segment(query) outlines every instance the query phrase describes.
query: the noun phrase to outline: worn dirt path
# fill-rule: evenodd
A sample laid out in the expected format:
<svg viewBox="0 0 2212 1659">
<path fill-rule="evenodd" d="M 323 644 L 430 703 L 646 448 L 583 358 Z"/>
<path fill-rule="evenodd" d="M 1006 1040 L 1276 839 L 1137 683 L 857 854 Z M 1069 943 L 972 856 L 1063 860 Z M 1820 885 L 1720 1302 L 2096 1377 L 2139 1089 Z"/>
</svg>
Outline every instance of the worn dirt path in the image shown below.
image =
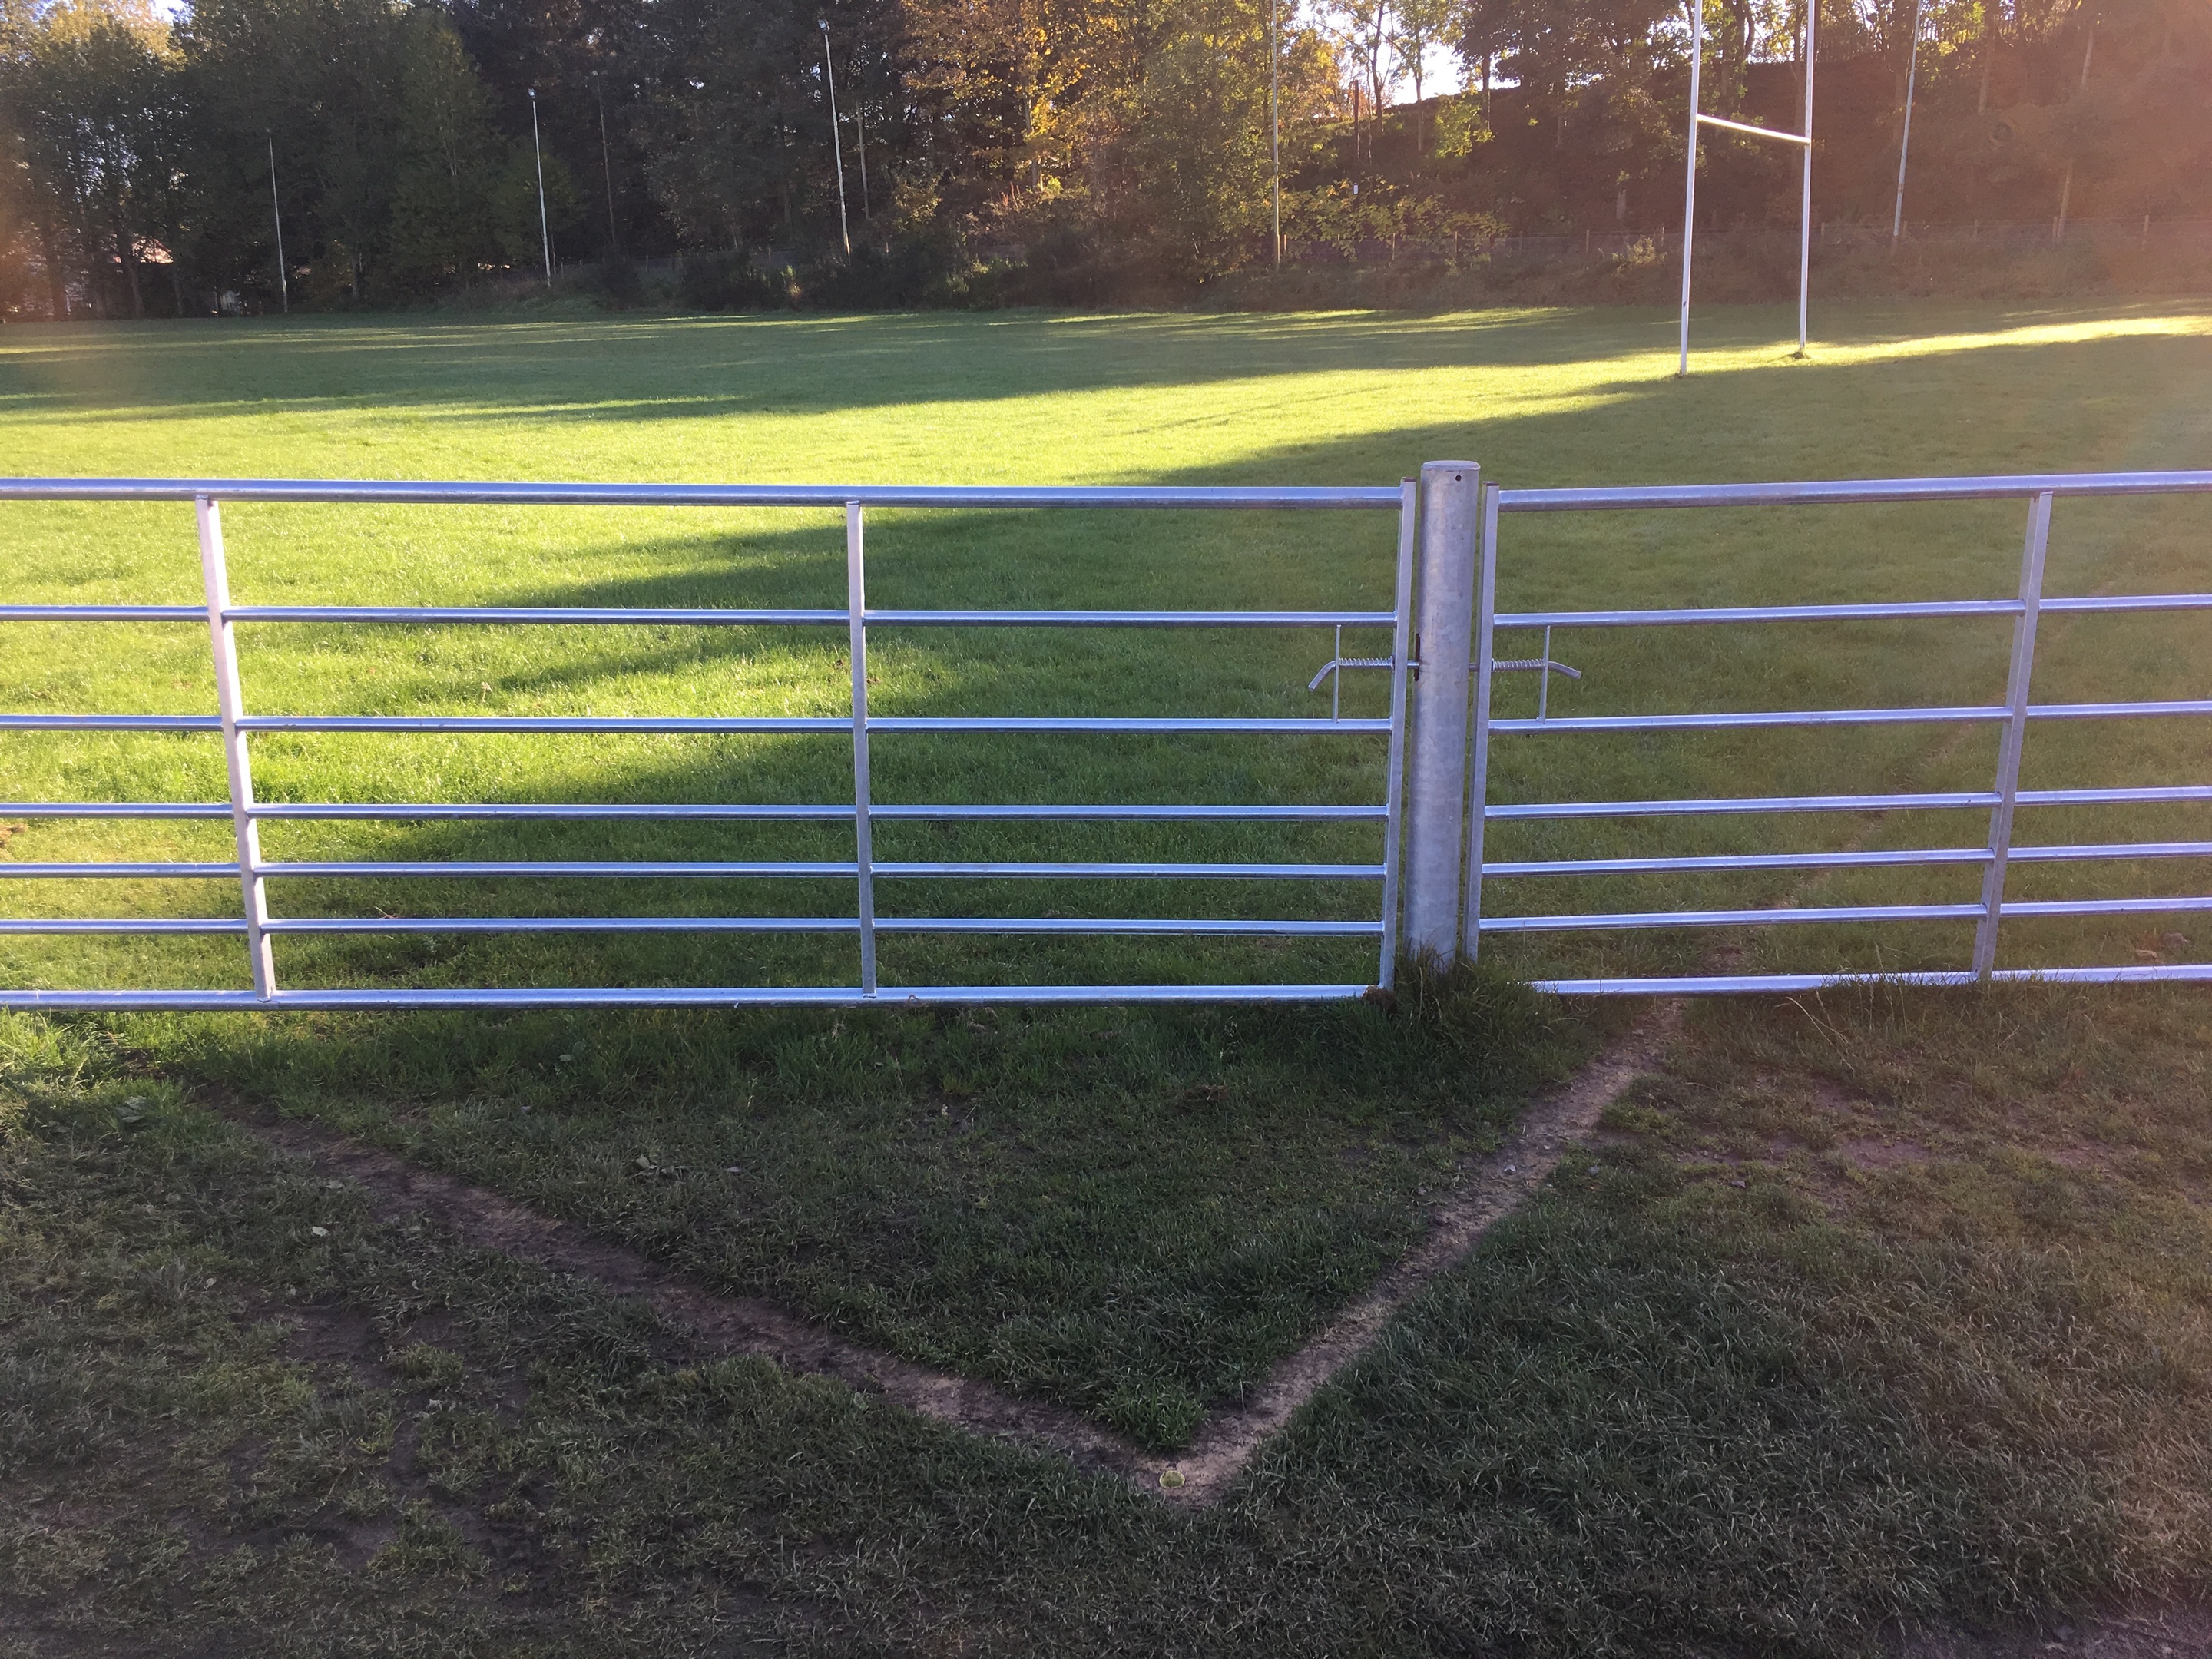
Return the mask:
<svg viewBox="0 0 2212 1659">
<path fill-rule="evenodd" d="M 846 1340 L 762 1298 L 733 1295 L 494 1193 L 300 1121 L 239 1113 L 237 1120 L 284 1152 L 363 1187 L 386 1218 L 424 1214 L 467 1243 L 593 1279 L 617 1294 L 640 1298 L 708 1357 L 760 1356 L 793 1373 L 830 1377 L 968 1431 L 1052 1450 L 1086 1473 L 1112 1474 L 1178 1506 L 1205 1507 L 1221 1497 L 1261 1445 L 1340 1370 L 1371 1346 L 1395 1315 L 1431 1279 L 1461 1262 L 1486 1230 L 1526 1200 L 1623 1090 L 1656 1063 L 1681 1026 L 1680 1003 L 1656 1003 L 1565 1085 L 1536 1100 L 1498 1153 L 1467 1163 L 1420 1244 L 1312 1340 L 1283 1360 L 1246 1400 L 1210 1413 L 1188 1450 L 1171 1457 L 1146 1452 L 1073 1411 L 1012 1395 L 987 1382 L 940 1372 Z"/>
</svg>

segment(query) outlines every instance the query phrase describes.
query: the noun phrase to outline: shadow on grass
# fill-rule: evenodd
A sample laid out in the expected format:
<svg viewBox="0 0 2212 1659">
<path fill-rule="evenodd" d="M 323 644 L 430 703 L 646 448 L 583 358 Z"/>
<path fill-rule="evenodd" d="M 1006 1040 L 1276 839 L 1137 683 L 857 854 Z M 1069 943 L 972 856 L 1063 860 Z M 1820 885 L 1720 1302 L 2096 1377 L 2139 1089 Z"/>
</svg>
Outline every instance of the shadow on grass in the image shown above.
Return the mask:
<svg viewBox="0 0 2212 1659">
<path fill-rule="evenodd" d="M 1220 1507 L 1195 1516 L 754 1363 L 689 1364 L 680 1339 L 585 1281 L 453 1245 L 198 1112 L 96 1030 L 0 1018 L 9 1249 L 0 1255 L 17 1389 L 9 1490 L 35 1522 L 1 1537 L 0 1606 L 32 1608 L 40 1630 L 144 1631 L 228 1650 L 341 1608 L 356 1638 L 436 1652 L 586 1632 L 595 1651 L 659 1653 L 738 1642 L 857 1650 L 942 1638 L 979 1653 L 1733 1655 L 1815 1659 L 1893 1652 L 1899 1626 L 2024 1621 L 2041 1652 L 2069 1639 L 2045 1624 L 2130 1596 L 2189 1595 L 2212 1563 L 2202 1425 L 2207 1382 L 2202 995 L 2022 991 L 1950 997 L 1885 991 L 1802 1005 L 1743 1000 L 1696 1010 L 1690 1047 L 1616 1113 L 1607 1134 L 1322 1395 Z M 442 1090 L 471 1082 L 484 1037 L 405 1022 L 373 1036 L 416 1036 Z M 635 1063 L 742 1088 L 718 1040 L 684 1065 L 674 1020 Z M 343 1030 L 326 1056 L 280 1042 L 264 1052 L 330 1068 L 305 1085 L 327 1095 L 367 1050 Z M 1215 1015 L 1176 1016 L 1196 1078 L 1220 1038 Z M 389 1552 L 315 1553 L 399 1510 Z M 878 1085 L 866 1060 L 820 1079 L 826 1100 Z M 636 1180 L 671 1193 L 701 1174 L 665 1157 Z M 1867 1134 L 1923 1155 L 1877 1167 L 1856 1144 Z M 1407 1009 L 1417 1042 L 1438 1040 L 1449 1016 Z M 507 1088 L 557 1034 L 544 1038 L 513 1054 Z M 1239 1115 L 1226 1101 L 1202 1108 L 1224 1134 Z M 271 1350 L 288 1328 L 313 1364 Z M 182 1526 L 226 1547 L 179 1547 Z"/>
<path fill-rule="evenodd" d="M 1449 1182 L 1460 1156 L 1491 1144 L 1520 1099 L 1583 1051 L 1583 1032 L 1522 992 L 1470 975 L 1433 985 L 1416 977 L 1395 1014 L 1363 1002 L 1299 1008 L 559 1013 L 113 1021 L 116 1039 L 185 1081 L 260 1104 L 300 1111 L 591 1225 L 733 1289 L 766 1293 L 860 1338 L 1087 1411 L 1148 1445 L 1182 1444 L 1207 1403 L 1237 1397 L 1419 1235 L 1426 1185 Z"/>
</svg>

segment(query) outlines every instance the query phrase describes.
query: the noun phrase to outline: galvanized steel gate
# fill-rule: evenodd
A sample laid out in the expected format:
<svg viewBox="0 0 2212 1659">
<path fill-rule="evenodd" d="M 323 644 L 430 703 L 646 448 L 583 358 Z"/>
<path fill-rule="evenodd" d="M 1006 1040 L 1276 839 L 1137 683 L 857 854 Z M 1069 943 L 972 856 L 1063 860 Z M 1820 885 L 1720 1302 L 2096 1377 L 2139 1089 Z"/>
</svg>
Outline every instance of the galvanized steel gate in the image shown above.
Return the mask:
<svg viewBox="0 0 2212 1659">
<path fill-rule="evenodd" d="M 2146 915 L 2212 911 L 2212 894 L 2008 901 L 2004 893 L 2009 865 L 2212 858 L 2212 840 L 2016 845 L 2012 833 L 2017 808 L 2212 802 L 2212 782 L 2160 781 L 2124 787 L 2021 789 L 2021 758 L 2030 730 L 2039 722 L 2132 720 L 2212 715 L 2212 696 L 2132 702 L 2039 703 L 2030 701 L 2039 618 L 2045 613 L 2212 611 L 2212 592 L 2051 597 L 2045 592 L 2045 566 L 2054 502 L 2063 499 L 2212 493 L 2212 471 L 1581 489 L 1487 489 L 1480 532 L 1473 788 L 1459 951 L 1473 957 L 1482 939 L 1516 933 L 1838 923 L 1948 922 L 1972 928 L 1971 954 L 1961 969 L 1887 976 L 1929 985 L 2020 979 L 2097 982 L 2212 979 L 2212 963 L 2166 963 L 2003 969 L 1996 966 L 2000 923 L 2008 917 Z M 2026 529 L 2016 597 L 1863 604 L 1497 613 L 1500 518 L 1521 514 L 2014 500 L 2026 507 Z M 2013 634 L 2004 702 L 1990 705 L 1754 711 L 1492 719 L 1492 674 L 1500 668 L 1547 665 L 1497 660 L 1492 646 L 1498 631 L 1541 631 L 1547 659 L 1556 635 L 1565 630 L 2009 616 Z M 1951 793 L 1496 803 L 1489 799 L 1489 752 L 1496 738 L 1565 741 L 1580 733 L 1893 725 L 1996 724 L 2002 735 L 1990 788 Z M 1923 810 L 1956 810 L 1985 816 L 1983 844 L 1923 848 L 1508 861 L 1485 858 L 1485 824 L 1515 820 Z M 1808 870 L 1946 865 L 1981 867 L 1981 894 L 1974 902 L 1499 915 L 1484 914 L 1485 883 L 1507 879 L 1701 871 Z M 1828 972 L 1563 979 L 1540 982 L 1547 989 L 1581 994 L 1782 992 L 1814 988 L 1850 976 Z"/>
<path fill-rule="evenodd" d="M 252 989 L 0 989 L 0 1006 L 55 1008 L 381 1007 L 1024 1001 L 1306 1000 L 1362 995 L 1369 984 L 881 985 L 875 945 L 883 933 L 1352 936 L 1377 942 L 1376 982 L 1389 984 L 1398 954 L 1396 891 L 1414 522 L 1413 488 L 1062 488 L 595 485 L 62 479 L 0 481 L 0 501 L 192 501 L 197 517 L 204 605 L 0 605 L 0 622 L 171 623 L 205 625 L 211 639 L 218 707 L 213 714 L 0 713 L 0 732 L 121 731 L 219 735 L 230 785 L 228 803 L 0 801 L 0 817 L 229 819 L 236 858 L 222 862 L 0 862 L 0 878 L 205 878 L 238 882 L 243 902 L 233 918 L 111 917 L 0 920 L 0 932 L 17 933 L 216 933 L 242 938 Z M 222 502 L 842 508 L 845 521 L 847 605 L 834 610 L 234 605 L 229 594 L 221 517 Z M 759 626 L 844 629 L 850 647 L 849 716 L 605 717 L 313 715 L 248 713 L 234 633 L 238 623 Z M 872 610 L 866 602 L 865 517 L 868 508 L 1344 510 L 1398 514 L 1395 600 L 1389 611 Z M 1387 718 L 872 716 L 866 699 L 870 624 L 921 627 L 1392 629 L 1390 714 Z M 255 794 L 249 739 L 259 732 L 806 733 L 851 744 L 852 802 L 780 805 L 263 803 Z M 870 794 L 871 742 L 915 732 L 1231 734 L 1387 744 L 1385 799 L 1369 804 L 882 805 Z M 291 935 L 624 931 L 840 933 L 858 938 L 858 981 L 840 985 L 509 988 L 293 988 L 283 984 L 275 941 Z M 654 861 L 276 861 L 262 855 L 261 824 L 284 819 L 832 820 L 854 826 L 852 860 Z M 854 884 L 851 916 L 325 917 L 273 915 L 269 884 L 289 878 L 473 877 L 544 878 L 839 878 Z M 892 862 L 873 857 L 872 824 L 888 818 L 945 820 L 1372 822 L 1381 832 L 1376 863 Z M 993 878 L 1371 880 L 1381 890 L 1374 919 L 900 917 L 878 914 L 876 885 L 888 879 Z"/>
<path fill-rule="evenodd" d="M 0 500 L 192 501 L 198 517 L 205 605 L 0 605 L 0 621 L 193 623 L 210 629 L 219 703 L 214 715 L 0 714 L 0 731 L 123 730 L 220 735 L 231 787 L 228 803 L 5 802 L 0 816 L 229 819 L 236 859 L 195 864 L 4 862 L 0 878 L 185 876 L 236 880 L 243 900 L 236 918 L 0 919 L 7 933 L 212 933 L 243 939 L 252 990 L 0 990 L 0 1007 L 197 1008 L 1287 1000 L 1358 997 L 1367 984 L 881 985 L 875 943 L 884 933 L 1352 936 L 1376 940 L 1376 984 L 1389 986 L 1400 957 L 1474 958 L 1483 939 L 1510 933 L 1929 921 L 1973 925 L 1967 966 L 1903 976 L 1924 984 L 2028 977 L 2076 981 L 2212 979 L 2212 964 L 2168 963 L 2008 970 L 1996 967 L 1998 927 L 2006 916 L 2127 915 L 2212 910 L 2212 896 L 2150 896 L 2021 902 L 2004 898 L 2007 866 L 2024 862 L 2212 858 L 2212 841 L 2014 845 L 2011 828 L 2018 807 L 2212 802 L 2212 782 L 2022 791 L 2021 757 L 2033 722 L 2212 715 L 2212 698 L 2057 705 L 2030 702 L 2038 619 L 2044 612 L 2212 611 L 2212 593 L 2046 597 L 2043 574 L 2053 501 L 2063 497 L 2212 493 L 2212 471 L 1583 489 L 1498 489 L 1471 462 L 1434 462 L 1395 489 L 1155 489 L 579 485 L 91 480 L 0 480 Z M 229 598 L 219 512 L 222 501 L 842 508 L 846 526 L 847 605 L 817 610 L 235 605 Z M 234 635 L 236 623 L 840 627 L 850 642 L 849 716 L 573 717 L 252 714 L 246 710 Z M 921 611 L 870 609 L 866 599 L 864 525 L 869 507 L 1396 511 L 1395 602 L 1386 611 Z M 2028 520 L 2017 596 L 1943 601 L 1498 613 L 1500 518 L 1509 514 L 1995 499 L 2025 502 Z M 1332 629 L 1369 628 L 1390 629 L 1390 679 L 1385 718 L 871 716 L 866 702 L 869 624 L 924 627 Z M 255 799 L 248 738 L 259 732 L 815 733 L 850 742 L 854 787 L 850 805 L 269 804 Z M 2005 702 L 1984 706 L 1582 716 L 1493 719 L 1491 697 L 1499 672 L 1570 672 L 1551 657 L 1561 630 L 2009 616 L 2014 629 Z M 1384 799 L 1368 804 L 886 805 L 872 799 L 868 769 L 873 738 L 924 732 L 1141 732 L 1366 738 L 1386 745 Z M 1595 732 L 1929 723 L 1999 725 L 2000 757 L 1990 789 L 1951 793 L 1498 803 L 1489 799 L 1492 742 Z M 854 984 L 697 988 L 287 988 L 272 944 L 286 933 L 623 932 L 837 933 L 858 938 L 860 973 Z M 854 860 L 741 863 L 270 861 L 261 855 L 259 825 L 276 819 L 529 818 L 834 820 L 854 826 Z M 270 914 L 271 878 L 439 876 L 835 878 L 854 882 L 851 917 L 295 917 Z M 1375 864 L 889 862 L 873 858 L 872 823 L 891 820 L 1370 821 L 1382 831 Z M 1484 826 L 1495 821 L 1920 809 L 1987 813 L 1984 843 L 1977 847 L 1510 861 L 1486 858 Z M 1373 880 L 1380 888 L 1375 919 L 896 917 L 878 914 L 878 880 L 1007 877 Z M 1881 866 L 1979 866 L 1982 893 L 1975 903 L 1488 915 L 1486 882 L 1559 876 Z M 1798 990 L 1850 976 L 1815 973 L 1553 979 L 1544 988 L 1592 994 Z M 1540 655 L 1499 658 L 1499 632 L 1542 631 Z"/>
</svg>

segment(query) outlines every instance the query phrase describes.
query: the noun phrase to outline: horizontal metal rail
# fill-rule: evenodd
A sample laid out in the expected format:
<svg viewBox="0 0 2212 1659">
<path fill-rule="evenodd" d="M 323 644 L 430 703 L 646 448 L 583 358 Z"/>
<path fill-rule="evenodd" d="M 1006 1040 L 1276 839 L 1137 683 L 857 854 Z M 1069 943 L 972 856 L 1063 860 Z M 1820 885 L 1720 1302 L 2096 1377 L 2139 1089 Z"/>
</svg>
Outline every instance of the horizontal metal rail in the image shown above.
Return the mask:
<svg viewBox="0 0 2212 1659">
<path fill-rule="evenodd" d="M 2012 710 L 1998 706 L 1967 706 L 1562 717 L 1492 720 L 1490 731 L 1507 733 L 1682 730 L 1864 725 L 2006 722 L 2013 718 Z M 2212 714 L 2212 699 L 2028 705 L 2024 713 L 2029 720 L 2142 718 Z"/>
<path fill-rule="evenodd" d="M 176 622 L 205 625 L 207 612 L 204 606 L 65 604 L 62 605 L 0 605 L 0 621 L 95 622 Z"/>
<path fill-rule="evenodd" d="M 1494 878 L 1603 875 L 1632 873 L 1681 873 L 1704 871 L 1821 869 L 1975 864 L 1986 862 L 1991 855 L 1985 848 L 1936 848 L 1901 850 L 1774 853 L 1676 856 L 1662 855 L 1530 860 L 1485 860 L 1485 879 Z"/>
<path fill-rule="evenodd" d="M 1374 510 L 1398 508 L 1402 493 L 1395 487 L 1097 486 L 933 486 L 864 484 L 708 484 L 242 479 L 18 478 L 0 479 L 0 500 L 188 501 L 205 497 L 230 502 L 746 507 L 817 507 L 841 511 L 854 501 L 865 507 L 1001 508 Z"/>
<path fill-rule="evenodd" d="M 576 803 L 443 804 L 259 803 L 246 810 L 256 819 L 313 821 L 337 820 L 777 821 L 853 822 L 855 808 L 835 804 L 690 804 Z M 924 821 L 1236 822 L 1251 821 L 1381 822 L 1388 811 L 1382 805 L 1239 805 L 990 804 L 873 805 L 871 812 L 878 818 Z M 0 816 L 100 818 L 229 818 L 232 809 L 221 803 L 0 802 Z"/>
<path fill-rule="evenodd" d="M 1982 982 L 2112 985 L 2166 982 L 2212 982 L 2212 963 L 1995 969 L 1984 977 L 1969 969 L 1884 973 L 1818 973 L 1679 975 L 1540 979 L 1530 981 L 1531 989 L 1563 996 L 1670 996 L 1713 994 L 1783 994 L 1856 988 L 1937 988 L 1970 987 Z"/>
<path fill-rule="evenodd" d="M 857 917 L 501 917 L 270 918 L 262 928 L 270 933 L 325 934 L 650 933 L 857 933 Z M 917 934 L 1280 937 L 1374 938 L 1382 932 L 1381 921 L 1248 918 L 905 918 L 878 916 L 876 932 Z M 0 918 L 0 934 L 243 933 L 246 926 L 241 919 L 94 918 Z"/>
<path fill-rule="evenodd" d="M 0 934 L 242 934 L 247 930 L 243 918 L 128 918 L 109 919 L 53 918 L 0 918 Z"/>
<path fill-rule="evenodd" d="M 132 731 L 180 732 L 220 732 L 222 727 L 217 716 L 92 714 L 53 715 L 9 713 L 0 714 L 0 731 Z"/>
<path fill-rule="evenodd" d="M 325 605 L 234 605 L 223 607 L 221 615 L 232 623 L 425 625 L 732 626 L 847 626 L 851 617 L 847 611 L 825 608 L 472 606 Z M 890 610 L 864 611 L 861 620 L 871 625 L 958 627 L 1298 629 L 1346 626 L 1383 628 L 1392 626 L 1392 613 L 1367 611 L 1170 611 L 1077 610 Z M 200 607 L 80 605 L 0 605 L 0 621 L 119 622 L 150 621 L 204 623 L 207 612 Z"/>
<path fill-rule="evenodd" d="M 1567 489 L 1500 489 L 1495 494 L 1500 513 L 1545 512 L 1784 506 L 1805 506 L 2024 499 L 2046 494 L 2057 497 L 2112 497 L 2212 492 L 2212 470 L 2113 473 L 1997 475 L 1948 477 Z"/>
<path fill-rule="evenodd" d="M 241 731 L 315 733 L 615 733 L 694 735 L 850 733 L 850 719 L 835 716 L 764 716 L 735 717 L 637 716 L 286 715 L 241 715 L 234 724 Z M 1373 735 L 1389 732 L 1389 720 L 1287 717 L 884 717 L 871 720 L 871 732 L 922 733 L 991 733 Z M 222 728 L 216 716 L 173 715 L 0 714 L 0 730 L 218 732 Z"/>
<path fill-rule="evenodd" d="M 1632 912 L 1482 917 L 1479 926 L 1486 933 L 1814 923 L 1929 921 L 1980 921 L 1986 908 L 1978 902 L 1948 904 L 1790 907 L 1660 912 Z M 2092 916 L 2212 911 L 2212 895 L 2121 898 L 2005 902 L 2000 912 L 2006 917 Z"/>
<path fill-rule="evenodd" d="M 1481 917 L 1478 923 L 1484 934 L 1558 931 L 1619 930 L 1849 922 L 1890 922 L 1916 921 L 1978 921 L 1984 910 L 1979 903 L 1804 907 Z"/>
<path fill-rule="evenodd" d="M 1987 848 L 1967 848 L 1601 858 L 1485 862 L 1485 877 L 1578 876 L 1630 873 L 1668 873 L 1718 870 L 1833 869 L 1893 866 L 1986 864 L 1996 855 Z M 2212 857 L 2212 841 L 2013 846 L 2008 854 L 2013 861 L 2043 862 Z"/>
<path fill-rule="evenodd" d="M 1756 622 L 1943 619 L 1980 617 L 2008 617 L 2024 614 L 2024 603 L 2016 599 L 1973 599 L 1970 600 L 1850 603 L 1502 613 L 1494 621 L 1498 628 L 1605 628 L 1744 623 Z M 2040 610 L 2078 613 L 2135 613 L 2212 609 L 2212 594 L 2085 595 L 2043 599 Z"/>
<path fill-rule="evenodd" d="M 442 624 L 644 626 L 848 625 L 848 611 L 828 609 L 759 610 L 696 608 L 630 609 L 593 607 L 398 607 L 295 605 L 229 607 L 224 614 L 234 622 L 414 625 Z M 870 626 L 1232 629 L 1297 629 L 1340 626 L 1389 627 L 1390 613 L 1361 611 L 1318 611 L 1028 610 L 866 610 L 861 619 Z"/>
<path fill-rule="evenodd" d="M 240 623 L 629 626 L 844 626 L 848 613 L 830 608 L 758 608 L 662 607 L 249 605 L 225 607 L 225 618 Z M 1583 628 L 1739 623 L 1748 622 L 1890 620 L 2018 616 L 2023 608 L 2020 600 L 1974 599 L 1500 613 L 1497 628 L 1580 627 Z M 873 625 L 962 627 L 975 626 L 1233 628 L 1389 627 L 1390 613 L 1362 611 L 928 611 L 893 609 L 866 611 L 863 619 Z M 191 606 L 68 605 L 0 605 L 0 621 L 159 622 L 204 623 L 204 610 Z M 2100 613 L 2155 612 L 2212 608 L 2212 594 L 2079 595 L 2044 600 L 2045 611 Z"/>
<path fill-rule="evenodd" d="M 1996 806 L 2001 798 L 1993 791 L 1884 794 L 1705 798 L 1702 799 L 1486 805 L 1483 814 L 1489 820 L 1552 820 L 1593 817 L 1784 812 L 1881 811 Z M 2212 801 L 2212 784 L 2018 791 L 2015 799 L 2021 807 L 2203 802 Z"/>
<path fill-rule="evenodd" d="M 1095 1006 L 1132 1003 L 1225 1004 L 1306 1003 L 1359 1000 L 1372 987 L 1357 983 L 895 986 L 872 995 L 858 987 L 789 987 L 465 989 L 408 988 L 277 989 L 264 997 L 249 990 L 0 990 L 0 1008 L 34 1011 L 417 1011 L 456 1008 L 611 1007 L 884 1007 L 980 1005 Z"/>
<path fill-rule="evenodd" d="M 251 872 L 269 879 L 306 878 L 813 878 L 854 877 L 859 868 L 854 860 L 270 860 L 253 865 Z M 880 876 L 912 878 L 1381 880 L 1384 865 L 1360 863 L 1195 862 L 876 861 L 871 866 Z M 237 878 L 245 872 L 237 863 L 205 861 L 0 862 L 0 878 Z"/>
</svg>

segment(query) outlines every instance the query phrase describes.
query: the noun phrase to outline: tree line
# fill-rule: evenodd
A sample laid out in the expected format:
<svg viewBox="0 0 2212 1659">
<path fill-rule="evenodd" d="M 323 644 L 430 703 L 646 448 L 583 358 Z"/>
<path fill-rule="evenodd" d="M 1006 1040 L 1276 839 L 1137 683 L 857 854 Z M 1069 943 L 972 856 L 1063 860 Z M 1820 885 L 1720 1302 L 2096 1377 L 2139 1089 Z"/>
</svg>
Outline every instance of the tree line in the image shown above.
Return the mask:
<svg viewBox="0 0 2212 1659">
<path fill-rule="evenodd" d="M 0 312 L 57 317 L 408 303 L 486 276 L 593 260 L 617 288 L 635 259 L 678 258 L 705 303 L 769 302 L 783 264 L 811 264 L 852 298 L 912 302 L 983 266 L 1017 274 L 1006 291 L 1051 300 L 1196 285 L 1241 266 L 1413 240 L 1472 251 L 1503 229 L 1658 232 L 1679 220 L 1691 3 L 1706 6 L 1705 107 L 1778 127 L 1796 125 L 1807 0 L 198 0 L 169 17 L 142 0 L 0 0 Z M 1914 221 L 2212 216 L 2212 6 L 2204 0 L 1818 0 L 1816 210 L 1828 221 L 1888 222 L 1910 70 L 1915 105 L 1905 213 Z M 1700 221 L 1723 228 L 1795 222 L 1796 155 L 1717 129 L 1704 140 Z M 1455 58 L 1462 90 L 1423 84 Z"/>
</svg>

